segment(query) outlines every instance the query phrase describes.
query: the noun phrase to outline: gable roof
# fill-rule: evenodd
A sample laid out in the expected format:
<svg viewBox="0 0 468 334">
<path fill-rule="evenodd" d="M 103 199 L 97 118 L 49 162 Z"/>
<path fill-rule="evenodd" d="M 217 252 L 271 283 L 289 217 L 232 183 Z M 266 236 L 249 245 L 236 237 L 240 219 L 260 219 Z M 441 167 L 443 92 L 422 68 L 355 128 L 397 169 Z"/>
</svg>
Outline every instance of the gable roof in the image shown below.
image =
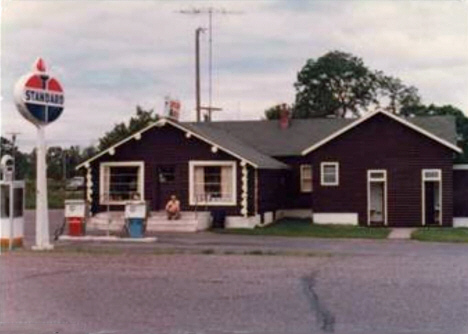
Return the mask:
<svg viewBox="0 0 468 334">
<path fill-rule="evenodd" d="M 205 126 L 199 126 L 199 124 L 193 123 L 182 123 L 184 127 L 200 135 L 204 138 L 209 138 L 217 146 L 227 148 L 229 151 L 234 152 L 242 159 L 252 162 L 253 166 L 258 168 L 273 169 L 280 169 L 289 168 L 289 166 L 277 160 L 266 154 L 259 151 L 254 147 L 242 141 L 238 138 L 223 130 L 215 127 Z"/>
<path fill-rule="evenodd" d="M 260 152 L 227 133 L 221 130 L 215 128 L 211 129 L 199 128 L 193 123 L 181 123 L 168 119 L 164 118 L 155 122 L 104 150 L 76 166 L 76 170 L 84 167 L 91 162 L 108 153 L 113 154 L 112 152 L 117 148 L 132 139 L 141 138 L 141 134 L 155 127 L 160 127 L 168 124 L 181 130 L 207 143 L 216 147 L 237 158 L 244 161 L 257 168 L 270 169 L 287 169 L 289 166 L 265 154 Z"/>
<path fill-rule="evenodd" d="M 195 123 L 198 128 L 211 128 L 215 127 L 224 131 L 241 140 L 250 146 L 270 156 L 289 156 L 300 155 L 303 150 L 312 144 L 315 143 L 328 136 L 354 121 L 353 119 L 345 119 L 316 118 L 312 119 L 292 119 L 290 127 L 286 129 L 281 129 L 277 120 L 226 121 Z"/>
<path fill-rule="evenodd" d="M 328 118 L 300 119 L 292 119 L 290 128 L 284 129 L 280 128 L 277 120 L 227 121 L 193 123 L 189 122 L 179 122 L 164 118 L 129 136 L 78 165 L 77 169 L 84 167 L 92 161 L 107 153 L 112 153 L 116 148 L 130 140 L 140 138 L 141 134 L 153 128 L 167 124 L 171 125 L 203 141 L 220 149 L 233 156 L 245 161 L 256 168 L 267 169 L 284 169 L 289 167 L 273 157 L 305 155 L 378 114 L 383 114 L 443 145 L 461 154 L 461 149 L 456 146 L 457 139 L 454 118 L 450 116 L 431 116 L 403 118 L 384 111 L 377 111 L 356 119 Z"/>
<path fill-rule="evenodd" d="M 433 118 L 431 122 L 427 120 L 422 120 L 422 118 L 403 118 L 382 110 L 379 110 L 365 115 L 344 127 L 305 149 L 301 152 L 303 156 L 309 153 L 350 130 L 362 123 L 363 123 L 377 115 L 382 114 L 398 122 L 445 146 L 461 154 L 462 150 L 456 146 L 456 132 L 447 133 L 447 139 L 438 136 L 433 132 L 442 133 L 448 132 L 446 127 L 438 130 L 434 126 L 431 132 L 423 128 L 423 126 L 432 127 L 435 123 Z M 449 126 L 451 123 L 445 122 L 445 124 L 440 123 L 439 125 Z M 454 122 L 452 118 L 451 122 L 454 131 Z M 414 124 L 419 122 L 419 125 Z M 452 142 L 448 141 L 452 139 Z"/>
<path fill-rule="evenodd" d="M 377 113 L 373 113 L 357 119 L 329 118 L 297 119 L 292 119 L 290 127 L 285 129 L 281 129 L 277 120 L 221 121 L 205 123 L 192 123 L 198 128 L 214 128 L 221 129 L 261 152 L 273 157 L 302 155 L 305 150 L 319 143 L 329 137 L 337 134 L 348 126 L 354 126 Z M 450 116 L 429 116 L 402 118 L 392 114 L 393 118 L 404 120 L 406 126 L 416 126 L 419 132 L 424 132 L 431 135 L 458 152 L 462 151 L 456 145 L 457 139 L 454 118 Z"/>
</svg>

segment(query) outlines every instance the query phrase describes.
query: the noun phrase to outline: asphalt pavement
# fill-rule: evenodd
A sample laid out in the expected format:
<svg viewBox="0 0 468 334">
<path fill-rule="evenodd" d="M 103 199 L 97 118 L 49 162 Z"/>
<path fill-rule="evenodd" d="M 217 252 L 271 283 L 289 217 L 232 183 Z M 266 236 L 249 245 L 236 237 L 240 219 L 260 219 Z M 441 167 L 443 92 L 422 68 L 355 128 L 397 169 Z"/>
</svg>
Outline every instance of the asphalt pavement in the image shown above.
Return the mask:
<svg viewBox="0 0 468 334">
<path fill-rule="evenodd" d="M 63 334 L 157 333 L 166 334 L 199 334 L 348 333 L 370 334 L 379 333 L 435 333 L 468 334 L 468 245 L 426 243 L 404 240 L 321 240 L 317 239 L 239 236 L 202 233 L 198 234 L 159 234 L 159 241 L 150 245 L 86 243 L 57 243 L 54 252 L 18 251 L 0 256 L 0 333 Z M 170 249 L 177 250 L 176 254 L 167 254 Z M 27 245 L 32 241 L 28 231 Z"/>
</svg>

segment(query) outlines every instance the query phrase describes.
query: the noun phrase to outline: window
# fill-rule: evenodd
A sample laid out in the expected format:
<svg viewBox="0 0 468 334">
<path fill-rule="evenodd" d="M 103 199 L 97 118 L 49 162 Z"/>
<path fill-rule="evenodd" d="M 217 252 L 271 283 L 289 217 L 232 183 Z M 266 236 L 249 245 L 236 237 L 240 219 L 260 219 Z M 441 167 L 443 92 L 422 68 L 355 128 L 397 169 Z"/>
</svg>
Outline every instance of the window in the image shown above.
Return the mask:
<svg viewBox="0 0 468 334">
<path fill-rule="evenodd" d="M 24 195 L 23 188 L 13 188 L 13 194 L 14 198 L 13 207 L 13 216 L 14 218 L 23 216 L 23 207 Z M 6 185 L 1 185 L 1 218 L 8 218 L 10 215 L 10 187 Z"/>
<path fill-rule="evenodd" d="M 24 199 L 24 193 L 23 188 L 14 188 L 13 190 L 14 194 L 13 213 L 13 217 L 19 217 L 23 216 L 23 212 L 24 204 L 23 205 Z"/>
<path fill-rule="evenodd" d="M 335 186 L 339 185 L 339 164 L 336 162 L 323 162 L 325 163 L 321 163 L 321 185 L 326 186 Z"/>
<path fill-rule="evenodd" d="M 175 166 L 168 165 L 166 166 L 159 166 L 158 170 L 159 178 L 159 182 L 162 183 L 167 183 L 174 182 L 175 180 Z"/>
<path fill-rule="evenodd" d="M 190 167 L 190 205 L 236 205 L 236 162 L 212 161 L 192 161 L 189 163 Z"/>
<path fill-rule="evenodd" d="M 102 163 L 100 167 L 101 176 L 100 189 L 100 204 L 123 204 L 127 201 L 135 198 L 144 199 L 143 180 L 143 162 L 110 162 L 108 163 Z"/>
<path fill-rule="evenodd" d="M 369 171 L 369 180 L 374 181 L 385 181 L 386 175 L 386 171 L 382 170 L 383 171 Z"/>
<path fill-rule="evenodd" d="M 312 190 L 312 166 L 308 164 L 305 164 L 300 166 L 300 176 L 301 192 L 311 192 Z"/>
<path fill-rule="evenodd" d="M 10 189 L 8 185 L 2 185 L 0 186 L 1 192 L 1 218 L 8 218 L 10 214 Z"/>
<path fill-rule="evenodd" d="M 423 172 L 423 180 L 426 181 L 440 181 L 441 179 L 441 170 L 439 169 L 424 169 Z"/>
</svg>

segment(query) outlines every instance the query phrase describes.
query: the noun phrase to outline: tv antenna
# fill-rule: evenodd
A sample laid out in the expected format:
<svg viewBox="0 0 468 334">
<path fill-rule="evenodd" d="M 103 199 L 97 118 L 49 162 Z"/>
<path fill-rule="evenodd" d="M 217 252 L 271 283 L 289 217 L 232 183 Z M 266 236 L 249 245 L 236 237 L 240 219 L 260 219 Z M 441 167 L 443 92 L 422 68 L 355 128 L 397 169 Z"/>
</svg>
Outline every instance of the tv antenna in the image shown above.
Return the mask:
<svg viewBox="0 0 468 334">
<path fill-rule="evenodd" d="M 212 107 L 212 68 L 213 60 L 212 51 L 213 47 L 212 28 L 212 20 L 213 14 L 217 14 L 226 15 L 235 14 L 239 15 L 244 13 L 241 11 L 235 11 L 227 10 L 223 8 L 216 8 L 209 6 L 211 7 L 194 8 L 179 10 L 178 13 L 189 15 L 203 15 L 208 14 L 209 22 L 208 28 L 209 44 L 209 63 L 208 67 L 209 73 L 209 78 L 208 82 L 209 86 L 208 91 L 209 95 L 208 102 L 208 106 L 200 109 L 204 109 L 208 111 L 208 119 L 211 120 L 211 112 L 215 110 L 219 110 L 219 108 Z"/>
</svg>

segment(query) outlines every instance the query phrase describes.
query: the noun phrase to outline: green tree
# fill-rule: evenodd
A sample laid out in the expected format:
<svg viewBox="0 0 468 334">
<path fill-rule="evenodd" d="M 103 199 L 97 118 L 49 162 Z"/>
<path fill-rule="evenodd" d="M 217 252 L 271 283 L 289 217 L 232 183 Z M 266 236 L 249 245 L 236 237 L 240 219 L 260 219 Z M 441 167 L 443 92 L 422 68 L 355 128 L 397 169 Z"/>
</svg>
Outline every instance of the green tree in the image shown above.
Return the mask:
<svg viewBox="0 0 468 334">
<path fill-rule="evenodd" d="M 279 119 L 280 117 L 281 111 L 283 107 L 283 104 L 278 104 L 269 108 L 264 112 L 266 119 L 271 120 Z M 287 107 L 290 111 L 292 107 L 291 106 L 286 104 L 286 109 Z"/>
<path fill-rule="evenodd" d="M 47 149 L 46 162 L 47 160 L 47 177 L 55 180 L 59 180 L 63 178 L 63 165 L 64 167 L 63 158 L 63 151 L 62 147 L 58 146 L 52 146 Z"/>
<path fill-rule="evenodd" d="M 112 130 L 108 132 L 106 132 L 104 136 L 99 139 L 98 149 L 103 150 L 122 140 L 132 134 L 140 130 L 159 119 L 159 115 L 155 114 L 153 109 L 147 111 L 143 110 L 140 106 L 136 106 L 136 115 L 131 117 L 131 118 L 127 124 L 123 122 L 116 124 Z"/>
<path fill-rule="evenodd" d="M 420 105 L 421 99 L 418 92 L 417 88 L 413 86 L 408 86 L 404 85 L 400 79 L 390 76 L 385 75 L 383 72 L 378 71 L 375 74 L 378 84 L 378 90 L 381 96 L 388 98 L 388 105 L 383 107 L 384 110 L 397 114 L 400 113 L 400 110 L 405 107 L 410 107 Z"/>
<path fill-rule="evenodd" d="M 375 74 L 366 67 L 361 59 L 350 54 L 339 51 L 332 51 L 317 59 L 309 59 L 301 70 L 297 76 L 297 81 L 294 85 L 296 89 L 296 98 L 293 115 L 294 118 L 300 118 L 321 117 L 331 115 L 339 117 L 345 117 L 349 115 L 358 116 L 361 112 L 366 110 L 370 105 L 378 103 L 376 95 L 378 85 L 378 81 Z"/>
</svg>

